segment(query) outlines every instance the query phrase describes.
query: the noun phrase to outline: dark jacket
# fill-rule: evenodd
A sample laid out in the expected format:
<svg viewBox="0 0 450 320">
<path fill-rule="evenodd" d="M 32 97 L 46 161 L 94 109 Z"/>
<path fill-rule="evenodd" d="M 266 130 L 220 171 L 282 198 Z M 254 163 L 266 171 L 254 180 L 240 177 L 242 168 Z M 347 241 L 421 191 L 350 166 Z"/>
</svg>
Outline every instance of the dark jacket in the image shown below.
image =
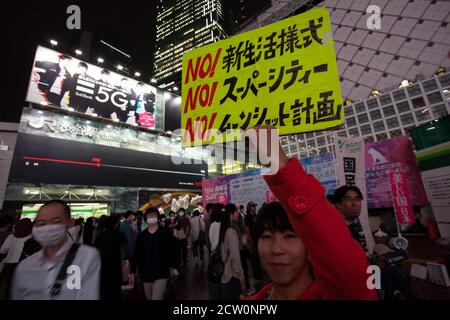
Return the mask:
<svg viewBox="0 0 450 320">
<path fill-rule="evenodd" d="M 173 237 L 166 228 L 159 227 L 155 233 L 151 234 L 147 229 L 140 233 L 137 238 L 135 247 L 134 258 L 131 265 L 131 273 L 135 274 L 137 268 L 139 270 L 142 282 L 154 282 L 155 280 L 169 278 L 170 272 L 170 268 L 176 268 L 176 258 L 174 253 L 175 251 L 176 245 Z"/>
</svg>

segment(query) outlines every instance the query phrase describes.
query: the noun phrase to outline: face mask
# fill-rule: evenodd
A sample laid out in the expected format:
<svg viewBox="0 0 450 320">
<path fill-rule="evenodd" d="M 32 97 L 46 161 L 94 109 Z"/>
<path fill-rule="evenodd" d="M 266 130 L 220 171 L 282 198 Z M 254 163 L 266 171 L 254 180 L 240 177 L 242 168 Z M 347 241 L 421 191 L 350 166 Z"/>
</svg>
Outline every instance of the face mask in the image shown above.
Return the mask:
<svg viewBox="0 0 450 320">
<path fill-rule="evenodd" d="M 51 224 L 53 225 L 48 225 L 40 227 L 34 227 L 32 230 L 32 234 L 35 240 L 40 243 L 44 247 L 51 246 L 59 244 L 65 237 L 67 233 L 65 225 L 61 224 Z"/>
<path fill-rule="evenodd" d="M 180 212 L 178 215 L 181 217 L 185 216 L 184 215 L 184 212 Z"/>
<path fill-rule="evenodd" d="M 158 218 L 150 218 L 148 219 L 147 220 L 147 224 L 152 225 L 156 225 L 158 222 Z"/>
<path fill-rule="evenodd" d="M 175 220 L 175 217 L 170 217 L 170 220 L 173 221 Z"/>
</svg>

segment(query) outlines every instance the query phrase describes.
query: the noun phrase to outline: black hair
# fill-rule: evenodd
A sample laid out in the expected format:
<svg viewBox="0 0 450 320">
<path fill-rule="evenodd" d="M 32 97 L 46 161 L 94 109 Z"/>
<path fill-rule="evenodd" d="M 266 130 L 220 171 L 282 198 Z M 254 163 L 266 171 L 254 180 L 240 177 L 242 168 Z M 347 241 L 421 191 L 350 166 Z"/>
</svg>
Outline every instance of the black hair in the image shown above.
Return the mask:
<svg viewBox="0 0 450 320">
<path fill-rule="evenodd" d="M 86 219 L 85 226 L 89 225 L 92 226 L 94 222 L 94 217 L 90 217 Z"/>
<path fill-rule="evenodd" d="M 237 211 L 237 206 L 235 204 L 231 203 L 225 206 L 225 212 L 231 215 L 232 214 Z"/>
<path fill-rule="evenodd" d="M 120 215 L 114 214 L 113 215 L 107 216 L 104 221 L 104 228 L 107 230 L 113 230 L 119 221 L 120 219 Z"/>
<path fill-rule="evenodd" d="M 214 205 L 214 203 L 207 203 L 205 208 L 208 213 L 213 209 Z"/>
<path fill-rule="evenodd" d="M 57 199 L 58 200 L 51 200 L 46 202 L 39 208 L 38 213 L 45 207 L 51 205 L 58 205 L 62 206 L 64 210 L 64 214 L 70 219 L 71 215 L 71 210 L 69 206 L 65 201 Z"/>
<path fill-rule="evenodd" d="M 286 212 L 282 206 L 279 202 L 273 202 L 266 205 L 260 209 L 256 217 L 255 222 L 255 245 L 257 245 L 259 239 L 266 230 L 277 232 L 294 231 L 292 226 L 289 220 Z"/>
<path fill-rule="evenodd" d="M 18 238 L 23 238 L 31 234 L 32 232 L 33 224 L 30 218 L 24 218 L 20 220 L 19 220 L 17 224 L 15 226 L 15 237 Z"/>
<path fill-rule="evenodd" d="M 88 65 L 87 64 L 83 62 L 79 62 L 78 65 L 78 67 L 82 67 L 88 69 Z"/>
<path fill-rule="evenodd" d="M 244 207 L 245 206 L 241 205 L 240 204 L 239 209 L 244 209 Z"/>
<path fill-rule="evenodd" d="M 200 216 L 200 210 L 198 209 L 194 209 L 192 212 L 192 216 L 196 217 L 194 216 Z"/>
<path fill-rule="evenodd" d="M 212 209 L 211 218 L 211 220 L 210 218 L 211 223 L 216 222 L 220 222 L 222 213 L 224 213 L 225 209 L 224 210 L 224 205 L 217 203 L 215 204 L 214 205 Z"/>
<path fill-rule="evenodd" d="M 144 215 L 146 220 L 149 214 L 155 214 L 158 219 L 159 219 L 159 214 L 160 214 L 158 209 L 154 207 L 149 207 L 151 208 L 146 209 Z"/>
<path fill-rule="evenodd" d="M 344 185 L 346 186 L 342 186 L 335 190 L 333 198 L 334 204 L 341 203 L 343 199 L 346 195 L 348 191 L 353 191 L 358 194 L 358 195 L 362 200 L 363 198 L 363 197 L 362 193 L 358 187 L 354 186 L 348 186 Z"/>
<path fill-rule="evenodd" d="M 130 215 L 134 215 L 136 216 L 135 212 L 134 212 L 130 210 L 129 210 L 127 211 L 126 211 L 124 215 L 125 219 L 127 219 Z"/>
<path fill-rule="evenodd" d="M 228 207 L 228 211 L 227 209 L 223 209 L 220 216 L 220 226 L 219 239 L 219 243 L 224 243 L 226 231 L 231 227 L 231 217 L 230 208 L 232 207 Z M 230 203 L 229 205 L 226 206 L 230 206 Z"/>
</svg>

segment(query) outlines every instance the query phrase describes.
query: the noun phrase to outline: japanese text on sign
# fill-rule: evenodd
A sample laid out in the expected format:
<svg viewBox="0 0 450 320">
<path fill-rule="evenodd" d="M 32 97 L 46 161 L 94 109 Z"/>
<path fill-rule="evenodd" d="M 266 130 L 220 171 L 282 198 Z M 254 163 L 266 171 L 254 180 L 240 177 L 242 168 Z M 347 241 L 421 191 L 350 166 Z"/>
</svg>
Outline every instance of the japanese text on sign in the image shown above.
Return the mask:
<svg viewBox="0 0 450 320">
<path fill-rule="evenodd" d="M 286 134 L 320 130 L 340 125 L 343 121 L 343 108 L 336 59 L 332 39 L 328 36 L 331 32 L 329 13 L 325 8 L 320 8 L 278 22 L 250 32 L 244 33 L 186 53 L 183 58 L 182 119 L 183 138 L 182 142 L 185 147 L 195 144 L 228 141 L 232 135 L 226 132 L 230 130 L 243 130 L 257 126 L 268 124 L 278 127 L 280 134 Z"/>
</svg>

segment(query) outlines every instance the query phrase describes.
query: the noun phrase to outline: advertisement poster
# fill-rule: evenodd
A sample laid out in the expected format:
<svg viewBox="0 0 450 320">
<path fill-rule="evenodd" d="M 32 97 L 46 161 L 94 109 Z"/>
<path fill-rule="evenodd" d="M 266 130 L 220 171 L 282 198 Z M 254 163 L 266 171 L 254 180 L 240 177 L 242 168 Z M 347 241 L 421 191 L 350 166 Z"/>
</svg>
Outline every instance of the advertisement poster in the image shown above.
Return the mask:
<svg viewBox="0 0 450 320">
<path fill-rule="evenodd" d="M 97 66 L 89 64 L 83 61 L 44 47 L 38 47 L 33 66 L 26 99 L 29 102 L 51 106 L 107 119 L 117 122 L 121 122 L 145 128 L 163 130 L 164 120 L 164 92 L 146 84 Z"/>
<path fill-rule="evenodd" d="M 389 171 L 395 171 L 400 168 L 405 172 L 408 178 L 408 186 L 411 196 L 412 204 L 416 206 L 428 205 L 428 201 L 422 181 L 417 163 L 416 157 L 413 152 L 412 145 L 408 136 L 402 136 L 397 138 L 384 140 L 371 144 L 365 145 L 366 161 L 366 175 L 368 195 L 368 204 L 369 208 L 387 208 L 392 207 L 392 198 L 389 181 Z"/>
<path fill-rule="evenodd" d="M 203 206 L 206 206 L 206 204 L 212 202 L 225 204 L 232 203 L 236 204 L 237 206 L 242 205 L 246 206 L 248 202 L 252 201 L 256 203 L 259 209 L 264 202 L 268 199 L 273 201 L 273 197 L 269 196 L 267 199 L 269 189 L 263 178 L 260 170 L 253 170 L 240 174 L 235 174 L 209 179 L 204 179 L 202 182 L 202 196 Z"/>
<path fill-rule="evenodd" d="M 269 124 L 278 128 L 281 135 L 320 130 L 337 126 L 343 123 L 343 106 L 329 13 L 326 8 L 320 8 L 287 18 L 261 28 L 240 34 L 188 52 L 183 56 L 182 89 L 182 128 L 185 132 L 182 142 L 185 147 L 195 145 L 238 139 L 239 135 L 226 134 L 227 130 L 240 129 L 245 130 L 259 125 Z"/>
</svg>

